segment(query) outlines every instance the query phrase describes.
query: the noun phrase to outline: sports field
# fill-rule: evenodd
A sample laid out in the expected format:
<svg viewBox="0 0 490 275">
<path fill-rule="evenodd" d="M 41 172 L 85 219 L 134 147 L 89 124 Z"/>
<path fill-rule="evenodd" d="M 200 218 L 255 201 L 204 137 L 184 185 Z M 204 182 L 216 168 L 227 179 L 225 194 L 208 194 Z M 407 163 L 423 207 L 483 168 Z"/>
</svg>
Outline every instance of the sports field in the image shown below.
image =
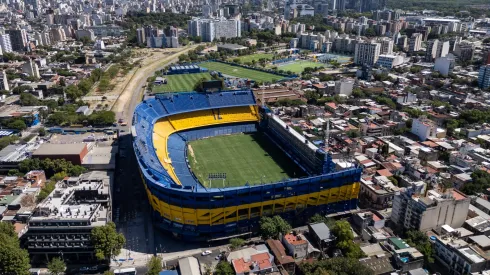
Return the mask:
<svg viewBox="0 0 490 275">
<path fill-rule="evenodd" d="M 315 62 L 302 60 L 300 61 L 295 61 L 294 63 L 290 63 L 282 66 L 279 66 L 278 68 L 285 71 L 291 71 L 294 73 L 302 73 L 305 67 L 325 67 L 326 64 L 319 62 Z"/>
<path fill-rule="evenodd" d="M 304 176 L 303 172 L 277 147 L 262 133 L 254 133 L 252 134 L 240 134 L 224 136 L 219 136 L 190 142 L 188 146 L 188 154 L 191 169 L 201 183 L 210 188 L 208 177 L 209 173 L 226 173 L 225 187 L 244 186 L 247 182 L 252 185 L 275 182 L 284 179 Z M 211 187 L 223 187 L 223 180 L 216 179 L 211 182 Z"/>
<path fill-rule="evenodd" d="M 231 57 L 227 60 L 230 61 L 230 62 L 237 58 L 241 60 L 240 61 L 241 63 L 252 62 L 253 60 L 258 61 L 263 58 L 267 60 L 272 60 L 274 54 L 270 53 L 256 53 L 258 54 L 254 54 L 236 57 Z"/>
<path fill-rule="evenodd" d="M 218 62 L 204 62 L 199 64 L 200 67 L 208 68 L 210 70 L 214 71 L 218 71 L 225 75 L 232 76 L 240 78 L 244 78 L 264 82 L 271 82 L 282 79 L 284 77 L 265 72 L 234 66 Z"/>
<path fill-rule="evenodd" d="M 152 91 L 156 93 L 163 92 L 174 92 L 189 91 L 193 91 L 196 83 L 202 78 L 204 78 L 208 80 L 211 79 L 211 75 L 208 73 L 196 73 L 192 74 L 168 75 L 162 76 L 167 79 L 167 84 L 154 85 Z"/>
</svg>

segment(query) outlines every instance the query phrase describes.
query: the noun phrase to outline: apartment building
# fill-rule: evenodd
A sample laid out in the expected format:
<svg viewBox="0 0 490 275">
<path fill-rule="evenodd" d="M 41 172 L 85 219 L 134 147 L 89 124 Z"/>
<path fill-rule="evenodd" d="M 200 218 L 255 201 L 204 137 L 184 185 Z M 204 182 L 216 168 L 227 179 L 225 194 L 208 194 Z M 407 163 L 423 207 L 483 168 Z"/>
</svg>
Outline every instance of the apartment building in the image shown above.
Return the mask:
<svg viewBox="0 0 490 275">
<path fill-rule="evenodd" d="M 105 225 L 110 220 L 111 214 L 110 177 L 104 172 L 93 171 L 77 177 L 66 178 L 56 184 L 56 188 L 43 202 L 38 205 L 28 223 L 28 232 L 23 236 L 22 241 L 29 254 L 32 261 L 36 263 L 47 262 L 52 258 L 62 256 L 64 259 L 79 263 L 96 261 L 93 245 L 90 240 L 91 230 L 95 227 Z"/>
<path fill-rule="evenodd" d="M 471 199 L 457 190 L 451 189 L 444 193 L 440 193 L 434 190 L 429 190 L 426 196 L 416 194 L 410 189 L 403 189 L 394 198 L 391 218 L 392 222 L 403 228 L 418 230 L 424 232 L 431 230 L 436 230 L 446 224 L 454 228 L 462 227 L 466 219 Z"/>
<path fill-rule="evenodd" d="M 379 57 L 381 49 L 381 45 L 380 43 L 370 42 L 361 42 L 356 44 L 355 48 L 354 63 L 360 65 L 364 65 L 364 64 L 372 66 L 375 65 Z"/>
</svg>

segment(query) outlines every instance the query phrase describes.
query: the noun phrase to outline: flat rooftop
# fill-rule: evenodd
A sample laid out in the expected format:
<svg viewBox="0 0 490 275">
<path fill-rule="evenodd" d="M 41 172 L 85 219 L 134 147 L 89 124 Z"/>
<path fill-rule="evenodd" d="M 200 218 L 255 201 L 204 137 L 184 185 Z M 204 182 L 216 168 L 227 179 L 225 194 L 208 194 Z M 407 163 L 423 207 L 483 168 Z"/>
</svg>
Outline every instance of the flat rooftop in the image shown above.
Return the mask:
<svg viewBox="0 0 490 275">
<path fill-rule="evenodd" d="M 43 143 L 37 150 L 33 152 L 33 156 L 40 155 L 75 155 L 80 154 L 87 144 L 83 143 L 76 143 L 61 144 Z"/>
<path fill-rule="evenodd" d="M 79 177 L 66 178 L 56 184 L 55 190 L 42 202 L 38 206 L 37 215 L 31 218 L 32 222 L 47 220 L 71 220 L 90 221 L 91 225 L 104 225 L 110 218 L 107 209 L 102 206 L 100 202 L 96 201 L 96 198 L 92 199 L 87 199 L 92 203 L 85 203 L 75 200 L 75 192 L 85 190 L 96 190 L 98 195 L 105 196 L 108 201 L 110 196 L 111 174 L 100 171 L 93 171 L 88 173 L 83 174 Z"/>
</svg>

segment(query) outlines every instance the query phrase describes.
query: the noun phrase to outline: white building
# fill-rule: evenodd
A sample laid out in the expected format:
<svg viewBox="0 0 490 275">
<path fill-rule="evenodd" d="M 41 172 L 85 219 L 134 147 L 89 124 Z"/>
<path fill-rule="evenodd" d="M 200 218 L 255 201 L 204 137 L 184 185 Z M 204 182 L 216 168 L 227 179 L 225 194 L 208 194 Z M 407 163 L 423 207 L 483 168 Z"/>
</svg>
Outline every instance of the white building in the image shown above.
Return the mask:
<svg viewBox="0 0 490 275">
<path fill-rule="evenodd" d="M 409 52 L 414 52 L 419 51 L 421 50 L 422 42 L 423 35 L 420 33 L 413 33 L 410 39 L 409 44 Z"/>
<path fill-rule="evenodd" d="M 234 19 L 227 19 L 223 18 L 215 19 L 210 19 L 194 18 L 188 21 L 188 34 L 191 36 L 201 36 L 203 41 L 207 42 L 211 42 L 215 39 L 226 38 L 241 37 L 241 24 L 240 20 Z"/>
<path fill-rule="evenodd" d="M 413 196 L 413 191 L 407 189 L 402 191 L 394 197 L 391 219 L 392 222 L 405 229 L 412 229 L 424 232 L 431 230 L 436 230 L 440 228 L 444 225 L 448 225 L 454 228 L 461 227 L 464 223 L 467 216 L 470 203 L 470 199 L 463 194 L 456 190 L 449 190 L 443 194 L 433 190 L 428 191 L 426 196 Z"/>
<path fill-rule="evenodd" d="M 393 55 L 383 54 L 381 55 L 380 55 L 376 64 L 378 66 L 391 69 L 392 68 L 396 66 L 398 66 L 404 63 L 404 59 L 402 56 L 398 55 Z"/>
<path fill-rule="evenodd" d="M 371 66 L 375 65 L 378 59 L 380 54 L 381 46 L 379 43 L 367 42 L 361 42 L 356 44 L 355 48 L 354 63 L 360 65 L 365 65 L 363 64 L 371 65 Z"/>
<path fill-rule="evenodd" d="M 378 41 L 381 45 L 380 55 L 381 54 L 392 55 L 393 53 L 393 49 L 394 43 L 392 39 L 388 38 L 383 38 Z"/>
<path fill-rule="evenodd" d="M 10 53 L 13 51 L 11 42 L 9 34 L 0 34 L 0 46 L 3 53 Z"/>
<path fill-rule="evenodd" d="M 354 84 L 354 80 L 353 79 L 345 78 L 338 81 L 336 81 L 335 84 L 335 94 L 342 95 L 350 96 L 352 93 Z"/>
<path fill-rule="evenodd" d="M 36 63 L 31 59 L 30 59 L 25 63 L 23 64 L 22 68 L 22 72 L 27 74 L 32 77 L 39 78 L 40 78 L 40 75 L 38 67 Z"/>
<path fill-rule="evenodd" d="M 5 71 L 1 71 L 0 74 L 0 90 L 4 90 L 9 91 L 9 88 L 7 76 Z"/>
<path fill-rule="evenodd" d="M 437 127 L 434 122 L 424 117 L 420 117 L 413 120 L 411 131 L 414 135 L 418 136 L 421 141 L 423 141 L 427 140 L 427 138 L 431 137 L 435 137 L 437 132 Z"/>
<path fill-rule="evenodd" d="M 455 59 L 454 55 L 450 54 L 446 55 L 448 56 L 437 58 L 434 66 L 434 70 L 439 72 L 441 75 L 446 76 L 450 73 L 451 73 L 454 67 L 455 63 Z"/>
</svg>

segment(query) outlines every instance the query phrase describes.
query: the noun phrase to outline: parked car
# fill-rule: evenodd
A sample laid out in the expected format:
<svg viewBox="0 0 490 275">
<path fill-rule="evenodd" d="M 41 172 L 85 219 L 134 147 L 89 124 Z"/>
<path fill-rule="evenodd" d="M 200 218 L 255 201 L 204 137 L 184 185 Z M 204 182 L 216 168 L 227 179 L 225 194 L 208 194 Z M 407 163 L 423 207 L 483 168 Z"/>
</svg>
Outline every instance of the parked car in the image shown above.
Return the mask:
<svg viewBox="0 0 490 275">
<path fill-rule="evenodd" d="M 209 254 L 213 253 L 209 250 L 207 250 L 203 252 L 200 254 L 203 256 L 211 255 Z"/>
</svg>

